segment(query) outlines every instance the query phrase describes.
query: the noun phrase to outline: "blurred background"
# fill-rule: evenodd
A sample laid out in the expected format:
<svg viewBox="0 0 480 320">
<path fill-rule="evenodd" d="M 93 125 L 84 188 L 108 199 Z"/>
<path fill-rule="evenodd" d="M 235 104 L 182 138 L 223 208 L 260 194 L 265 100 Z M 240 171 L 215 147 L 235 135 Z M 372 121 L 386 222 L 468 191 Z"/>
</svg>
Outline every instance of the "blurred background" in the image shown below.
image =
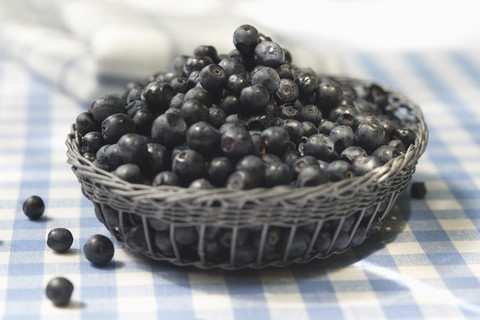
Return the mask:
<svg viewBox="0 0 480 320">
<path fill-rule="evenodd" d="M 476 50 L 480 47 L 480 25 L 477 21 L 475 2 L 467 0 L 422 0 L 309 0 L 284 1 L 264 0 L 231 1 L 213 0 L 202 1 L 190 0 L 0 0 L 0 53 L 15 58 L 31 70 L 55 84 L 79 100 L 88 102 L 102 94 L 116 92 L 123 89 L 127 81 L 140 79 L 168 68 L 173 57 L 181 54 L 190 55 L 199 44 L 214 45 L 220 54 L 233 50 L 232 35 L 237 26 L 247 23 L 256 26 L 259 31 L 271 37 L 291 52 L 296 65 L 315 68 L 320 72 L 336 74 L 351 74 L 348 58 L 352 52 L 374 51 L 379 52 L 454 50 L 466 48 Z"/>
</svg>

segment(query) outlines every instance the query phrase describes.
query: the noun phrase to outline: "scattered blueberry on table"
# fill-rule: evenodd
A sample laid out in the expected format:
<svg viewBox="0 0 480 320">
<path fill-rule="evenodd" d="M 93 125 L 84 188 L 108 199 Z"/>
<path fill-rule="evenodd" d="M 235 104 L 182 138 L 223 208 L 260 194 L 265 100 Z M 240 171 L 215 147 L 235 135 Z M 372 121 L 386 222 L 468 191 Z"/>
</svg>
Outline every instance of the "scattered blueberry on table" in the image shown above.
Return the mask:
<svg viewBox="0 0 480 320">
<path fill-rule="evenodd" d="M 99 234 L 95 234 L 89 238 L 86 242 L 83 247 L 83 252 L 87 260 L 93 264 L 101 267 L 106 266 L 112 259 L 114 255 L 114 247 L 112 241 L 107 237 L 103 235 Z"/>
<path fill-rule="evenodd" d="M 69 304 L 73 291 L 74 287 L 72 283 L 67 279 L 63 277 L 55 277 L 49 281 L 46 287 L 45 292 L 48 299 L 51 300 L 54 305 L 61 307 L 66 306 Z"/>
<path fill-rule="evenodd" d="M 47 240 L 47 246 L 53 250 L 57 252 L 61 253 L 65 252 L 69 250 L 73 242 L 73 238 L 72 234 L 68 229 L 64 228 L 54 228 L 48 233 Z"/>
<path fill-rule="evenodd" d="M 32 220 L 37 220 L 43 215 L 45 210 L 45 206 L 44 202 L 42 198 L 36 195 L 33 195 L 29 197 L 23 202 L 23 204 L 22 208 L 25 215 Z"/>
</svg>

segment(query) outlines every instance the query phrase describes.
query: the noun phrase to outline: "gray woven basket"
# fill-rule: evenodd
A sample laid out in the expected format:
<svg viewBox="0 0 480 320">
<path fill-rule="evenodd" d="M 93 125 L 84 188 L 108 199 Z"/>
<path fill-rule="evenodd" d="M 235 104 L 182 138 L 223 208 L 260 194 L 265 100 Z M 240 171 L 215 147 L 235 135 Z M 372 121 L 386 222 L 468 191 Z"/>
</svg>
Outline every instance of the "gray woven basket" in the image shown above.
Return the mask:
<svg viewBox="0 0 480 320">
<path fill-rule="evenodd" d="M 335 253 L 341 253 L 360 243 L 370 234 L 378 230 L 397 198 L 404 190 L 410 181 L 418 160 L 425 150 L 428 139 L 428 131 L 421 110 L 408 98 L 392 90 L 386 89 L 395 108 L 392 112 L 398 120 L 416 132 L 416 140 L 405 153 L 363 176 L 313 187 L 297 188 L 282 187 L 276 188 L 260 188 L 244 191 L 231 191 L 224 188 L 209 190 L 192 190 L 179 187 L 151 186 L 128 183 L 97 167 L 79 153 L 80 137 L 73 127 L 66 141 L 68 161 L 81 184 L 83 193 L 94 204 L 96 216 L 118 241 L 134 252 L 143 254 L 151 259 L 171 262 L 176 265 L 226 269 L 277 267 L 295 263 L 304 263 L 316 258 L 325 258 Z M 355 87 L 364 87 L 371 82 L 348 78 L 334 79 Z M 225 245 L 221 250 L 211 240 L 220 235 Z M 188 244 L 182 243 L 181 236 L 185 231 L 190 238 Z"/>
</svg>

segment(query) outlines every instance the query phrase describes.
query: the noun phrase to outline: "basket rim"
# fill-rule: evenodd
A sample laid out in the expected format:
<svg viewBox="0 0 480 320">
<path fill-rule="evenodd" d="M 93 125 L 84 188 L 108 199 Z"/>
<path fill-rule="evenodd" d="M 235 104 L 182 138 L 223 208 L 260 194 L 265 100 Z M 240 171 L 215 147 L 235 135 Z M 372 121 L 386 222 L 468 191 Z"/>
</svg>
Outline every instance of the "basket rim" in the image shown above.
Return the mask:
<svg viewBox="0 0 480 320">
<path fill-rule="evenodd" d="M 117 177 L 113 174 L 97 167 L 80 153 L 80 136 L 73 124 L 65 142 L 67 147 L 67 163 L 81 171 L 89 170 L 89 177 L 96 182 L 111 186 L 111 191 L 119 196 L 127 195 L 133 199 L 144 200 L 150 198 L 161 199 L 166 202 L 173 202 L 190 199 L 197 199 L 201 202 L 203 198 L 211 198 L 213 194 L 217 198 L 242 198 L 251 201 L 268 197 L 281 197 L 286 201 L 292 198 L 304 197 L 308 198 L 310 194 L 316 194 L 320 193 L 329 194 L 333 197 L 336 193 L 351 190 L 360 187 L 364 187 L 388 183 L 389 178 L 396 175 L 405 167 L 415 165 L 420 157 L 425 152 L 428 141 L 428 131 L 424 116 L 419 106 L 402 93 L 372 81 L 346 77 L 333 77 L 340 82 L 349 81 L 359 84 L 376 84 L 389 92 L 398 96 L 406 101 L 410 110 L 416 119 L 416 136 L 415 143 L 409 146 L 406 152 L 362 176 L 356 176 L 350 179 L 333 182 L 328 182 L 322 185 L 305 187 L 279 186 L 271 188 L 259 187 L 247 190 L 230 190 L 225 187 L 204 190 L 200 189 L 192 189 L 176 186 L 154 186 L 127 182 Z"/>
</svg>

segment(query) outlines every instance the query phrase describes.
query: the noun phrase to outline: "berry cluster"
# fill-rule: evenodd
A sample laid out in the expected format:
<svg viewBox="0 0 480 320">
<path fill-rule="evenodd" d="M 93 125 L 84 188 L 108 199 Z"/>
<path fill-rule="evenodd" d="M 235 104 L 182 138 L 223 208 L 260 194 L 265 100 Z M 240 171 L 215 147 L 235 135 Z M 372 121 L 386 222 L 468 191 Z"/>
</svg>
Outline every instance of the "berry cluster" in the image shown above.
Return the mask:
<svg viewBox="0 0 480 320">
<path fill-rule="evenodd" d="M 332 78 L 319 76 L 309 68 L 301 68 L 292 63 L 292 57 L 288 51 L 250 25 L 242 25 L 235 30 L 233 37 L 234 49 L 221 56 L 213 46 L 199 45 L 191 56 L 181 56 L 174 59 L 170 71 L 156 74 L 146 79 L 145 83 L 131 83 L 122 96 L 107 95 L 94 101 L 89 110 L 78 115 L 75 126 L 81 137 L 80 152 L 98 167 L 111 172 L 125 181 L 153 185 L 167 185 L 206 189 L 221 187 L 236 190 L 287 185 L 300 187 L 317 185 L 363 175 L 404 152 L 415 139 L 415 133 L 394 120 L 389 114 L 390 94 L 378 85 L 371 85 L 360 90 L 339 82 Z"/>
</svg>

